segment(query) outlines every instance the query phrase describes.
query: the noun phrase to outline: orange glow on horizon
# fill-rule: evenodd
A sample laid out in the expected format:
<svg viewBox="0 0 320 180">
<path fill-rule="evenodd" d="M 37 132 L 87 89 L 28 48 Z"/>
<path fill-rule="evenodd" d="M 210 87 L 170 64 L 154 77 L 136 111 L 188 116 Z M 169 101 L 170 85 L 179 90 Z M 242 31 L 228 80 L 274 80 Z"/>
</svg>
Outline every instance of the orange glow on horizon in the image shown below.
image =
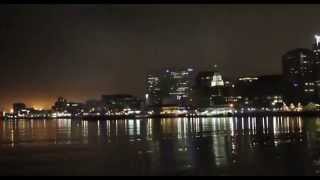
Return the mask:
<svg viewBox="0 0 320 180">
<path fill-rule="evenodd" d="M 25 103 L 28 108 L 33 108 L 37 109 L 50 110 L 56 101 L 59 96 L 51 96 L 49 97 L 40 97 L 32 98 L 18 97 L 13 99 L 9 99 L 9 98 L 2 101 L 0 101 L 0 111 L 10 112 L 10 111 L 13 107 L 13 103 L 19 102 L 24 103 Z M 65 95 L 67 96 L 61 96 L 67 99 L 68 101 L 77 102 L 84 102 L 88 99 L 87 96 L 80 95 L 78 96 L 69 96 Z M 89 97 L 98 98 L 100 97 L 95 95 L 90 95 Z"/>
<path fill-rule="evenodd" d="M 51 109 L 51 108 L 53 104 L 54 103 L 50 101 L 48 102 L 35 102 L 23 101 L 21 102 L 25 103 L 28 108 L 33 108 L 37 110 L 47 110 Z M 8 103 L 7 105 L 6 103 L 6 107 L 5 105 L 2 110 L 6 112 L 9 112 L 13 111 L 13 103 Z"/>
</svg>

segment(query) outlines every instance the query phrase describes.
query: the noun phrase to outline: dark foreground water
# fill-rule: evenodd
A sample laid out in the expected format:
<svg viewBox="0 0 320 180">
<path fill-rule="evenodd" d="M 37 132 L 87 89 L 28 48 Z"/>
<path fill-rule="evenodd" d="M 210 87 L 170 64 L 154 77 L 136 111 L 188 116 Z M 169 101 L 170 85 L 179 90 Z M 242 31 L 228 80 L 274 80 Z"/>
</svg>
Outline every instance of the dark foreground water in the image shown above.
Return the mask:
<svg viewBox="0 0 320 180">
<path fill-rule="evenodd" d="M 64 119 L 58 120 L 32 120 L 0 121 L 0 175 L 320 175 L 320 118 L 299 118 L 275 117 L 273 118 L 207 118 L 189 119 L 185 118 L 169 119 L 100 121 L 81 121 Z"/>
</svg>

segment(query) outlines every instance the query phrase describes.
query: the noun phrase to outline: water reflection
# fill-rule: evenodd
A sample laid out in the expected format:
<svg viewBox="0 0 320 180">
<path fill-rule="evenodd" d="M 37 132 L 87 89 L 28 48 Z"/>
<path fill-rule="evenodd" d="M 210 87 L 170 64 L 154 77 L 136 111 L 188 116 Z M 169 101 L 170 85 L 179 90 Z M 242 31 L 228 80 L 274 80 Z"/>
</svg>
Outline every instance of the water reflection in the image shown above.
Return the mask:
<svg viewBox="0 0 320 180">
<path fill-rule="evenodd" d="M 144 167 L 144 173 L 159 173 L 176 174 L 176 172 L 198 174 L 237 174 L 248 173 L 248 169 L 258 166 L 262 169 L 256 169 L 256 173 L 273 173 L 320 174 L 320 118 L 282 117 L 265 117 L 261 118 L 253 117 L 251 118 L 194 118 L 160 119 L 101 121 L 85 121 L 65 119 L 47 120 L 20 120 L 0 121 L 1 146 L 8 146 L 14 148 L 18 146 L 45 144 L 74 145 L 79 144 L 111 146 L 133 148 L 127 151 L 135 152 L 137 156 L 142 156 L 142 162 L 153 165 Z"/>
</svg>

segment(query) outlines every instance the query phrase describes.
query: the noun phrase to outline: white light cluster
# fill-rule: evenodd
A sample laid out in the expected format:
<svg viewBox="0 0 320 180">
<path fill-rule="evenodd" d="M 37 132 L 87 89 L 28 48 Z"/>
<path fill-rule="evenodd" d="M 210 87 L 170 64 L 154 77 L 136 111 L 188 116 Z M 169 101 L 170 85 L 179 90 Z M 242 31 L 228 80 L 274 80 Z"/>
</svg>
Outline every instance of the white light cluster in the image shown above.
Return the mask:
<svg viewBox="0 0 320 180">
<path fill-rule="evenodd" d="M 257 77 L 251 77 L 253 78 L 249 77 L 245 77 L 243 78 L 239 78 L 239 81 L 250 81 L 250 82 L 255 80 L 259 80 L 258 79 Z"/>
<path fill-rule="evenodd" d="M 203 111 L 198 113 L 199 115 L 206 116 L 220 115 L 233 114 L 234 112 L 233 108 L 207 108 L 207 109 Z"/>
<path fill-rule="evenodd" d="M 72 116 L 71 113 L 63 112 L 55 112 L 53 113 L 52 113 L 51 117 L 55 118 L 66 117 L 71 117 Z"/>
<path fill-rule="evenodd" d="M 219 73 L 215 73 L 212 78 L 211 85 L 211 87 L 222 86 L 224 86 L 224 82 L 221 75 Z"/>
</svg>

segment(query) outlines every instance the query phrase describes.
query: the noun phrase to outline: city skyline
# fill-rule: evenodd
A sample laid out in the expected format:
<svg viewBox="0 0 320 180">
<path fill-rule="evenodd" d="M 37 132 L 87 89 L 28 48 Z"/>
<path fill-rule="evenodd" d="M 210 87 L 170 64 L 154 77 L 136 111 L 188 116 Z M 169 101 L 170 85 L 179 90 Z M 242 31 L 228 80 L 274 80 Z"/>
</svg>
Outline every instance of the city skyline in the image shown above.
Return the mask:
<svg viewBox="0 0 320 180">
<path fill-rule="evenodd" d="M 97 98 L 104 94 L 113 94 L 126 93 L 138 96 L 143 96 L 145 88 L 145 77 L 155 69 L 169 68 L 173 66 L 191 66 L 199 70 L 210 70 L 214 64 L 218 64 L 220 70 L 224 76 L 232 77 L 281 74 L 281 57 L 289 50 L 297 48 L 306 48 L 311 49 L 314 42 L 314 34 L 318 33 L 317 21 L 317 6 L 274 5 L 264 6 L 255 5 L 243 6 L 226 6 L 222 5 L 190 6 L 185 5 L 177 6 L 168 5 L 158 6 L 149 5 L 145 6 L 113 5 L 98 6 L 92 5 L 56 6 L 52 7 L 43 5 L 37 6 L 31 5 L 27 6 L 1 5 L 1 19 L 4 23 L 0 33 L 5 39 L 0 43 L 3 50 L 0 56 L 2 62 L 1 71 L 1 81 L 4 85 L 1 89 L 0 106 L 8 110 L 14 102 L 24 102 L 28 105 L 37 108 L 50 108 L 57 97 L 62 96 L 73 101 L 83 101 L 93 98 Z M 268 29 L 269 25 L 264 21 L 273 23 L 273 29 Z M 289 16 L 301 12 L 300 16 Z M 229 22 L 222 25 L 224 21 Z"/>
</svg>

